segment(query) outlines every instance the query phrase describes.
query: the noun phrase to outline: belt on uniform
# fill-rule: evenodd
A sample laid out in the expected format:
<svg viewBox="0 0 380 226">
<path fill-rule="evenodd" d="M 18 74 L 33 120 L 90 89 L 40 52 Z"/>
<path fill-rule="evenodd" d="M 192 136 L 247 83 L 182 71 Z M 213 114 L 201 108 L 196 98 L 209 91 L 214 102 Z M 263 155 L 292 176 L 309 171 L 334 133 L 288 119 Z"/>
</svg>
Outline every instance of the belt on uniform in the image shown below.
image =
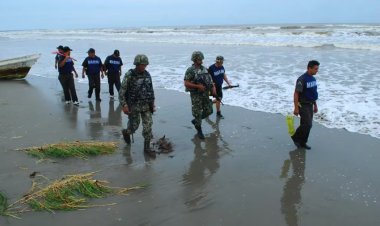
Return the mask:
<svg viewBox="0 0 380 226">
<path fill-rule="evenodd" d="M 301 102 L 303 103 L 299 102 L 298 105 L 300 107 L 302 107 L 304 104 L 304 106 L 308 105 L 312 105 L 315 103 L 313 102 Z"/>
</svg>

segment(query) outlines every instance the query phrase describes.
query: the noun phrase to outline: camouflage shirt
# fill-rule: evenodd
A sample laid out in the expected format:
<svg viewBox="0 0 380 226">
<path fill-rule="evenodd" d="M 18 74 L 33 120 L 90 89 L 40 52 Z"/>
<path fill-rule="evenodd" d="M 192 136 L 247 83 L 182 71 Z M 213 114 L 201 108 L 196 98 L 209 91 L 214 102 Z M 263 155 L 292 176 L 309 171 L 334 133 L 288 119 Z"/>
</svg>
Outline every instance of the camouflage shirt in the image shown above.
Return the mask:
<svg viewBox="0 0 380 226">
<path fill-rule="evenodd" d="M 204 85 L 208 91 L 211 91 L 213 86 L 212 78 L 210 74 L 208 72 L 207 68 L 202 65 L 198 68 L 197 68 L 193 65 L 186 70 L 184 80 L 187 80 L 196 84 L 198 84 L 200 83 Z M 196 89 L 192 89 L 186 88 L 186 91 L 194 92 L 197 91 Z"/>
<path fill-rule="evenodd" d="M 125 75 L 123 79 L 119 93 L 119 101 L 122 106 L 128 105 L 130 108 L 133 105 L 140 105 L 153 104 L 155 98 L 154 93 L 151 77 L 148 71 L 143 71 L 145 72 L 141 74 L 137 73 L 135 69 L 130 69 Z"/>
</svg>

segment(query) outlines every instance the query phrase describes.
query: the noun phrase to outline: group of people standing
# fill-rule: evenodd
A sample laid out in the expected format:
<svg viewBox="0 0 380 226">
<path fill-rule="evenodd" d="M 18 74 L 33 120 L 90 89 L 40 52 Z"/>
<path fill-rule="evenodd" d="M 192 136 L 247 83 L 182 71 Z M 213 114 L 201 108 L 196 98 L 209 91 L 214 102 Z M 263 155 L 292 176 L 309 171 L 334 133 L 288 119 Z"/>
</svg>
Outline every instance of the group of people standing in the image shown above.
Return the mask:
<svg viewBox="0 0 380 226">
<path fill-rule="evenodd" d="M 95 51 L 92 47 L 88 51 L 88 56 L 82 63 L 83 68 L 82 73 L 83 78 L 87 75 L 89 82 L 88 98 L 91 98 L 94 88 L 96 101 L 101 101 L 100 96 L 100 77 L 108 76 L 110 98 L 114 98 L 114 93 L 113 86 L 115 86 L 119 93 L 119 101 L 124 113 L 127 114 L 129 119 L 127 128 L 122 130 L 122 134 L 124 139 L 127 144 L 131 144 L 131 135 L 138 129 L 141 119 L 143 127 L 142 134 L 144 138 L 144 152 L 150 155 L 155 155 L 155 151 L 149 147 L 152 137 L 152 124 L 153 126 L 152 114 L 156 111 L 155 102 L 155 97 L 151 75 L 146 69 L 149 62 L 148 57 L 143 54 L 136 55 L 133 63 L 136 67 L 127 71 L 121 83 L 120 78 L 123 64 L 118 50 L 106 58 L 104 65 L 99 57 L 95 55 Z M 223 65 L 224 56 L 217 56 L 214 64 L 207 68 L 203 66 L 204 54 L 199 51 L 192 52 L 191 61 L 194 63 L 186 70 L 184 78 L 184 84 L 186 91 L 190 92 L 193 120 L 190 121 L 196 129 L 198 138 L 205 139 L 202 129 L 202 120 L 206 118 L 213 113 L 213 103 L 215 103 L 217 112 L 216 114 L 218 118 L 223 118 L 220 107 L 223 96 L 222 87 L 223 81 L 226 81 L 227 85 L 232 86 L 226 75 Z M 307 142 L 312 123 L 313 113 L 318 111 L 316 101 L 318 97 L 316 80 L 313 76 L 318 72 L 319 61 L 310 61 L 304 74 L 298 78 L 294 95 L 294 115 L 301 115 L 301 124 L 297 129 L 295 134 L 291 137 L 295 145 L 300 148 L 311 149 Z M 70 55 L 72 50 L 68 47 L 59 46 L 56 58 L 56 67 L 59 71 L 59 80 L 63 86 L 66 104 L 72 101 L 74 105 L 79 105 L 73 78 L 73 71 L 76 77 L 79 77 L 75 70 L 73 59 Z M 210 99 L 210 96 L 216 97 L 214 101 Z"/>
<path fill-rule="evenodd" d="M 88 98 L 91 98 L 94 88 L 96 101 L 101 101 L 100 96 L 100 78 L 103 78 L 105 73 L 108 78 L 110 98 L 114 98 L 114 92 L 113 87 L 114 85 L 119 93 L 119 101 L 124 113 L 127 114 L 129 119 L 127 128 L 122 130 L 122 134 L 124 139 L 127 144 L 131 144 L 131 135 L 138 129 L 141 119 L 143 127 L 142 134 L 144 138 L 144 152 L 153 156 L 155 151 L 150 148 L 150 142 L 152 138 L 152 126 L 153 124 L 152 115 L 155 110 L 155 98 L 152 80 L 150 73 L 146 69 L 149 61 L 147 56 L 142 54 L 136 55 L 134 62 L 135 68 L 128 70 L 125 75 L 121 84 L 120 79 L 123 63 L 120 57 L 120 52 L 116 49 L 113 54 L 107 57 L 103 65 L 101 59 L 95 55 L 95 50 L 91 48 L 87 51 L 88 55 L 81 65 L 83 66 L 82 75 L 83 79 L 87 75 L 89 83 Z M 201 124 L 202 120 L 211 114 L 213 101 L 210 100 L 209 96 L 214 96 L 217 110 L 217 117 L 223 118 L 220 109 L 221 102 L 223 97 L 222 88 L 223 81 L 226 81 L 229 86 L 231 85 L 228 79 L 223 66 L 224 56 L 217 56 L 215 64 L 211 65 L 208 69 L 202 65 L 204 57 L 203 53 L 196 51 L 192 55 L 191 59 L 194 63 L 185 73 L 184 83 L 186 88 L 190 93 L 192 104 L 192 113 L 194 117 L 192 122 L 196 129 L 199 139 L 205 139 L 202 131 Z M 59 80 L 64 91 L 65 100 L 67 104 L 72 103 L 75 105 L 79 105 L 78 99 L 76 93 L 73 76 L 78 77 L 74 64 L 75 59 L 71 57 L 71 53 L 72 49 L 67 46 L 59 46 L 58 49 L 55 66 L 59 72 Z"/>
<path fill-rule="evenodd" d="M 131 144 L 131 135 L 138 129 L 140 122 L 140 117 L 142 122 L 143 128 L 142 134 L 144 138 L 144 152 L 152 156 L 156 154 L 150 147 L 150 142 L 152 138 L 152 124 L 153 126 L 152 115 L 156 110 L 155 103 L 155 98 L 151 76 L 146 68 L 149 63 L 147 55 L 137 55 L 134 60 L 135 68 L 130 70 L 126 73 L 121 85 L 119 96 L 119 100 L 124 113 L 129 115 L 128 128 L 122 130 L 123 138 L 127 144 Z M 218 103 L 217 108 L 217 117 L 221 118 L 223 117 L 220 111 L 220 104 L 222 97 L 222 85 L 224 79 L 230 85 L 223 66 L 224 57 L 220 56 L 217 57 L 215 65 L 212 65 L 209 70 L 202 65 L 204 57 L 202 52 L 196 51 L 192 55 L 191 59 L 194 63 L 185 73 L 184 83 L 186 88 L 190 93 L 192 105 L 192 113 L 194 118 L 192 122 L 197 130 L 197 134 L 200 139 L 205 139 L 201 127 L 201 121 L 212 113 L 212 102 L 209 98 L 211 95 L 215 97 L 215 102 Z"/>
<path fill-rule="evenodd" d="M 113 54 L 108 56 L 103 64 L 101 59 L 95 54 L 95 49 L 91 48 L 87 51 L 88 55 L 83 62 L 82 77 L 83 79 L 87 74 L 89 88 L 88 91 L 88 98 L 91 98 L 95 89 L 95 97 L 96 101 L 101 101 L 100 94 L 101 85 L 100 84 L 100 80 L 106 75 L 108 79 L 110 97 L 114 99 L 114 85 L 119 92 L 121 84 L 120 79 L 123 64 L 119 50 L 115 50 Z M 71 57 L 71 48 L 67 46 L 57 46 L 58 51 L 55 60 L 55 67 L 59 72 L 59 80 L 63 88 L 66 104 L 70 104 L 71 102 L 75 105 L 80 105 L 77 97 L 73 75 L 74 72 L 76 78 L 78 78 L 78 74 L 75 69 L 74 64 L 75 59 Z"/>
</svg>

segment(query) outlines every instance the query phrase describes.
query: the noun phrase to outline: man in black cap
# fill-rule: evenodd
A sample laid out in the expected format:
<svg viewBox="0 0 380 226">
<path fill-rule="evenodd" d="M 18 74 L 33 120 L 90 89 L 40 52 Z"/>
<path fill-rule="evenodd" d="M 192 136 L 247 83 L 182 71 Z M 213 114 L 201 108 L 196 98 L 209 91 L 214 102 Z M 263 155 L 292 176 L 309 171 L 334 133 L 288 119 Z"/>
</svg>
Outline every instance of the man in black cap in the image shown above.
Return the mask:
<svg viewBox="0 0 380 226">
<path fill-rule="evenodd" d="M 100 96 L 100 74 L 101 72 L 101 77 L 104 78 L 102 63 L 101 59 L 97 56 L 95 54 L 95 50 L 92 48 L 90 48 L 87 53 L 88 53 L 88 57 L 84 60 L 82 64 L 83 68 L 82 73 L 82 78 L 85 78 L 85 72 L 88 77 L 89 87 L 88 94 L 88 98 L 91 98 L 93 91 L 94 87 L 95 89 L 95 93 L 96 101 L 101 101 Z"/>
<path fill-rule="evenodd" d="M 58 69 L 58 65 L 59 57 L 62 53 L 63 55 L 63 47 L 64 46 L 60 45 L 56 48 L 58 51 L 58 52 L 55 57 L 55 69 Z"/>
<path fill-rule="evenodd" d="M 72 58 L 70 57 L 72 49 L 71 49 L 67 46 L 66 46 L 62 48 L 63 50 L 63 54 L 59 56 L 58 64 L 59 66 L 58 71 L 59 69 L 59 77 L 58 77 L 61 84 L 64 92 L 65 100 L 66 104 L 70 104 L 71 102 L 75 105 L 79 105 L 78 99 L 76 93 L 74 80 L 72 72 L 74 71 L 77 78 L 78 76 L 74 68 L 74 63 Z"/>
<path fill-rule="evenodd" d="M 116 88 L 118 92 L 119 92 L 121 84 L 120 82 L 120 78 L 122 71 L 122 67 L 123 63 L 121 57 L 120 59 L 120 54 L 119 50 L 114 50 L 114 51 L 113 55 L 108 56 L 106 59 L 104 64 L 105 68 L 104 70 L 108 78 L 109 89 L 109 93 L 111 98 L 114 98 L 114 91 L 113 86 L 115 85 Z"/>
</svg>

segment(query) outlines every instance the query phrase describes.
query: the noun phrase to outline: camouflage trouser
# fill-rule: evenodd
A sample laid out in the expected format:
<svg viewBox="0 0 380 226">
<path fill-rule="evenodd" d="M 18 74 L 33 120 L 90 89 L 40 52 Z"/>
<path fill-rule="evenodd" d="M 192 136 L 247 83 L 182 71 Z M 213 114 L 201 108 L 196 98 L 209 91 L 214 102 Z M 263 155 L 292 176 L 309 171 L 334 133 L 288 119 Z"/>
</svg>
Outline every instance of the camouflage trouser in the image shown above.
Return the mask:
<svg viewBox="0 0 380 226">
<path fill-rule="evenodd" d="M 202 93 L 190 93 L 192 105 L 192 114 L 194 117 L 195 121 L 195 125 L 196 127 L 200 127 L 202 123 L 202 119 L 206 118 L 207 117 L 213 113 L 212 102 L 206 92 Z"/>
<path fill-rule="evenodd" d="M 134 106 L 131 108 L 131 112 L 128 116 L 129 121 L 128 122 L 128 126 L 127 130 L 129 133 L 133 133 L 138 129 L 140 122 L 140 118 L 141 116 L 143 129 L 142 133 L 143 137 L 148 140 L 152 139 L 152 128 L 153 122 L 152 117 L 152 113 L 150 110 L 149 105 L 144 105 L 142 106 Z"/>
</svg>

